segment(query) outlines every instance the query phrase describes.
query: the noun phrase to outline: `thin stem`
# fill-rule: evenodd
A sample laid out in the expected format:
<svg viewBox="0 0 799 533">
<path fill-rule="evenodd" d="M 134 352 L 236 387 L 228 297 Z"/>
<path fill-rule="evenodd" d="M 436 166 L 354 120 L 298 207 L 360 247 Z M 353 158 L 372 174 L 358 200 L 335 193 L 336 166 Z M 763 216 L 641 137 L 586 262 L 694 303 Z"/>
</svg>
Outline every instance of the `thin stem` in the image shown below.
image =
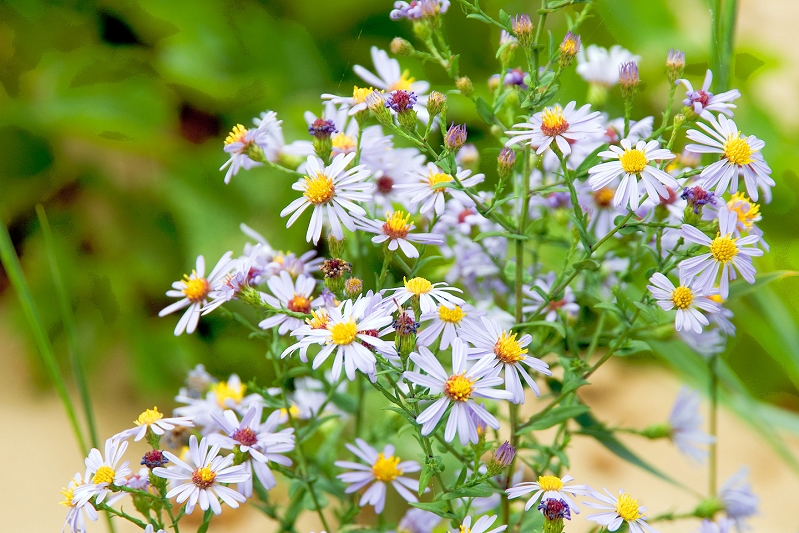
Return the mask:
<svg viewBox="0 0 799 533">
<path fill-rule="evenodd" d="M 146 529 L 147 525 L 146 523 L 134 517 L 129 515 L 123 511 L 114 508 L 104 503 L 96 505 L 97 510 L 104 511 L 108 513 L 125 519 L 136 525 L 142 529 Z"/>
</svg>

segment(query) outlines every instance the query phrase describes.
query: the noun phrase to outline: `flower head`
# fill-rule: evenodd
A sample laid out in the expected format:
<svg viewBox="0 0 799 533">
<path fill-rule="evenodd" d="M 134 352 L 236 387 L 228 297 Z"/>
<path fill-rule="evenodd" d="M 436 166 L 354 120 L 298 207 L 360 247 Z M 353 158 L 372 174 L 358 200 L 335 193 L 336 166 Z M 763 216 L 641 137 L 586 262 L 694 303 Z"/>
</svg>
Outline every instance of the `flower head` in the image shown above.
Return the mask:
<svg viewBox="0 0 799 533">
<path fill-rule="evenodd" d="M 617 496 L 613 496 L 606 488 L 603 494 L 587 486 L 588 494 L 599 502 L 583 502 L 587 507 L 604 510 L 604 512 L 588 515 L 586 519 L 594 521 L 612 531 L 617 531 L 623 522 L 627 523 L 631 533 L 656 533 L 654 529 L 645 522 L 646 507 L 639 505 L 638 500 L 633 498 L 629 493 L 620 490 Z"/>
<path fill-rule="evenodd" d="M 571 476 L 567 475 L 561 478 L 550 475 L 543 475 L 538 477 L 537 481 L 531 482 L 521 482 L 506 490 L 509 500 L 532 493 L 525 506 L 525 511 L 528 511 L 540 498 L 542 505 L 546 500 L 562 501 L 567 504 L 567 508 L 579 515 L 580 511 L 572 496 L 584 496 L 588 494 L 585 485 L 566 485 L 575 479 Z"/>
<path fill-rule="evenodd" d="M 529 122 L 514 124 L 516 129 L 504 132 L 511 137 L 505 146 L 521 143 L 528 144 L 535 148 L 537 154 L 542 154 L 554 141 L 558 148 L 565 156 L 571 154 L 571 143 L 599 133 L 602 129 L 599 119 L 600 112 L 590 112 L 591 105 L 587 104 L 575 111 L 576 102 L 572 101 L 564 109 L 557 105 L 547 108 L 531 117 Z"/>
<path fill-rule="evenodd" d="M 82 499 L 76 499 L 75 494 L 76 489 L 85 485 L 88 477 L 88 471 L 84 477 L 78 472 L 70 481 L 67 487 L 63 488 L 61 492 L 65 499 L 60 503 L 69 509 L 64 525 L 64 530 L 68 527 L 72 533 L 87 533 L 85 520 L 87 517 L 94 522 L 98 519 L 98 514 L 94 507 L 88 498 Z"/>
<path fill-rule="evenodd" d="M 746 528 L 745 520 L 752 516 L 758 514 L 759 502 L 758 496 L 752 491 L 751 484 L 747 481 L 748 471 L 747 467 L 742 467 L 739 471 L 728 479 L 721 487 L 718 495 L 724 506 L 724 510 L 726 514 L 735 524 L 738 529 L 741 530 Z"/>
<path fill-rule="evenodd" d="M 675 400 L 669 419 L 672 440 L 682 453 L 698 462 L 703 462 L 708 453 L 705 446 L 715 441 L 713 436 L 707 434 L 703 429 L 703 419 L 699 411 L 700 397 L 698 393 L 687 387 L 683 387 Z"/>
<path fill-rule="evenodd" d="M 446 282 L 432 283 L 425 278 L 420 277 L 416 277 L 411 279 L 403 279 L 404 286 L 396 289 L 388 289 L 396 292 L 394 297 L 398 304 L 402 305 L 411 298 L 417 299 L 422 313 L 431 313 L 440 305 L 460 305 L 464 303 L 463 299 L 453 295 L 452 292 L 462 292 L 460 289 L 448 286 Z"/>
<path fill-rule="evenodd" d="M 472 516 L 466 516 L 461 524 L 459 533 L 499 533 L 506 530 L 508 526 L 504 525 L 488 530 L 488 528 L 492 526 L 498 517 L 495 515 L 490 516 L 481 516 L 472 526 Z"/>
<path fill-rule="evenodd" d="M 176 426 L 193 427 L 194 425 L 191 417 L 170 417 L 164 418 L 163 413 L 159 412 L 157 406 L 152 409 L 147 409 L 138 416 L 134 423 L 136 427 L 122 432 L 119 436 L 123 439 L 135 434 L 134 441 L 139 441 L 143 439 L 149 429 L 153 433 L 158 436 L 163 435 L 166 430 L 173 430 Z"/>
<path fill-rule="evenodd" d="M 702 330 L 702 326 L 709 326 L 709 320 L 699 310 L 709 313 L 715 313 L 720 311 L 720 306 L 711 300 L 708 292 L 686 273 L 681 273 L 680 286 L 675 287 L 673 283 L 662 273 L 656 272 L 649 280 L 652 285 L 647 286 L 660 307 L 666 312 L 676 308 L 675 325 L 678 332 L 684 329 L 692 330 L 699 334 Z"/>
<path fill-rule="evenodd" d="M 112 491 L 111 486 L 125 486 L 127 476 L 131 473 L 128 461 L 118 464 L 128 446 L 128 442 L 117 438 L 106 439 L 103 455 L 98 449 L 93 448 L 85 460 L 86 470 L 86 483 L 76 487 L 73 501 L 76 507 L 81 507 L 90 500 L 94 500 L 97 504 L 102 503 Z"/>
<path fill-rule="evenodd" d="M 728 117 L 733 117 L 733 111 L 737 106 L 731 102 L 742 95 L 735 89 L 716 95 L 709 91 L 713 77 L 712 71 L 708 69 L 701 89 L 695 91 L 689 81 L 685 79 L 675 79 L 673 83 L 685 85 L 686 91 L 686 98 L 682 101 L 683 105 L 688 106 L 698 115 L 707 120 L 713 120 L 712 112 L 724 114 Z M 684 54 L 682 60 L 684 67 Z M 675 61 L 679 64 L 679 58 Z"/>
<path fill-rule="evenodd" d="M 400 210 L 392 213 L 386 212 L 385 222 L 363 218 L 357 219 L 356 224 L 358 228 L 377 235 L 371 239 L 376 244 L 387 243 L 388 250 L 395 251 L 400 248 L 406 257 L 415 258 L 420 254 L 411 243 L 432 244 L 442 244 L 444 241 L 442 236 L 430 233 L 411 233 L 415 226 L 410 220 L 411 215 Z"/>
</svg>

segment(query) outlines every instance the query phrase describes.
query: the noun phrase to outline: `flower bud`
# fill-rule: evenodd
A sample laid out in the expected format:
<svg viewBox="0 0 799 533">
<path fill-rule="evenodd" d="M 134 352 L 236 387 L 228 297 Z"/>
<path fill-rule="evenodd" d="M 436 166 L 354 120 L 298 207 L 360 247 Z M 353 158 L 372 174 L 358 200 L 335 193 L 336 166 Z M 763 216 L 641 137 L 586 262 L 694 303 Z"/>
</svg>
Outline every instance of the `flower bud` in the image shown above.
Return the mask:
<svg viewBox="0 0 799 533">
<path fill-rule="evenodd" d="M 581 41 L 579 35 L 575 35 L 570 30 L 565 36 L 559 48 L 560 53 L 558 61 L 561 68 L 564 68 L 570 65 L 577 54 L 580 48 Z"/>
<path fill-rule="evenodd" d="M 372 113 L 378 122 L 386 126 L 393 125 L 393 119 L 391 113 L 388 111 L 383 93 L 376 90 L 370 93 L 366 98 L 365 102 L 368 108 Z"/>
<path fill-rule="evenodd" d="M 465 124 L 457 125 L 453 123 L 448 130 L 444 138 L 444 142 L 447 150 L 452 153 L 456 152 L 466 143 L 467 135 Z"/>
<path fill-rule="evenodd" d="M 464 76 L 456 79 L 456 88 L 465 96 L 470 98 L 473 93 L 473 86 L 471 81 L 468 77 Z"/>
<path fill-rule="evenodd" d="M 562 499 L 547 498 L 541 501 L 538 508 L 544 516 L 544 533 L 562 533 L 564 528 L 563 519 L 570 520 L 570 509 L 568 504 Z"/>
<path fill-rule="evenodd" d="M 494 91 L 499 87 L 500 83 L 500 75 L 498 74 L 493 74 L 488 80 L 488 86 L 489 90 L 493 92 Z"/>
<path fill-rule="evenodd" d="M 331 257 L 341 257 L 344 253 L 344 239 L 338 240 L 331 232 L 327 238 L 328 247 L 330 252 Z"/>
<path fill-rule="evenodd" d="M 350 277 L 345 283 L 345 293 L 348 297 L 353 298 L 357 297 L 361 293 L 363 289 L 363 283 L 361 279 L 354 277 Z"/>
<path fill-rule="evenodd" d="M 515 447 L 511 446 L 509 442 L 505 441 L 495 452 L 487 467 L 488 473 L 490 476 L 494 476 L 500 473 L 505 468 L 510 466 L 515 456 L 516 451 Z"/>
<path fill-rule="evenodd" d="M 405 39 L 399 37 L 395 37 L 390 44 L 390 51 L 393 55 L 406 56 L 410 56 L 414 52 L 414 48 L 412 44 Z"/>
<path fill-rule="evenodd" d="M 415 128 L 417 123 L 416 111 L 413 108 L 417 101 L 417 97 L 413 91 L 401 90 L 397 90 L 392 92 L 385 102 L 385 106 L 396 112 L 400 125 L 407 129 L 411 130 Z"/>
<path fill-rule="evenodd" d="M 512 174 L 514 166 L 516 162 L 516 154 L 514 150 L 506 146 L 500 150 L 497 160 L 497 170 L 500 177 L 504 179 L 508 177 Z"/>
<path fill-rule="evenodd" d="M 416 336 L 420 323 L 416 320 L 412 311 L 405 309 L 401 309 L 397 318 L 394 322 L 393 327 L 395 331 L 395 344 L 397 351 L 403 360 L 406 360 L 410 353 L 416 349 Z"/>
<path fill-rule="evenodd" d="M 724 503 L 720 500 L 714 497 L 710 497 L 699 503 L 693 513 L 697 518 L 711 518 L 718 512 L 724 509 Z"/>
<path fill-rule="evenodd" d="M 621 88 L 623 97 L 628 100 L 633 97 L 640 81 L 638 67 L 634 61 L 629 61 L 631 62 L 623 63 L 619 68 L 619 81 Z"/>
<path fill-rule="evenodd" d="M 324 273 L 326 286 L 333 294 L 339 294 L 344 287 L 345 282 L 343 277 L 345 273 L 351 272 L 351 264 L 340 258 L 333 258 L 324 261 L 322 265 L 318 268 Z"/>
<path fill-rule="evenodd" d="M 513 32 L 522 47 L 528 48 L 532 44 L 534 39 L 533 30 L 534 27 L 529 15 L 525 14 L 519 14 L 512 18 L 511 23 Z"/>
<path fill-rule="evenodd" d="M 145 466 L 151 470 L 157 467 L 162 467 L 166 465 L 169 461 L 165 456 L 162 451 L 157 449 L 153 449 L 145 453 L 140 464 Z"/>
<path fill-rule="evenodd" d="M 432 91 L 428 96 L 427 108 L 431 119 L 436 116 L 442 113 L 445 109 L 447 100 L 445 95 L 437 91 Z"/>
<path fill-rule="evenodd" d="M 685 58 L 685 53 L 676 49 L 670 49 L 668 55 L 666 64 L 667 68 L 669 82 L 673 85 L 676 81 L 682 77 L 686 65 Z"/>
<path fill-rule="evenodd" d="M 670 438 L 672 434 L 672 427 L 667 423 L 662 424 L 654 424 L 649 426 L 642 431 L 641 435 L 653 440 L 664 438 Z"/>
<path fill-rule="evenodd" d="M 338 131 L 333 121 L 317 118 L 308 128 L 308 133 L 314 137 L 313 145 L 316 155 L 327 163 L 329 161 L 332 149 L 332 143 L 331 136 Z"/>
</svg>

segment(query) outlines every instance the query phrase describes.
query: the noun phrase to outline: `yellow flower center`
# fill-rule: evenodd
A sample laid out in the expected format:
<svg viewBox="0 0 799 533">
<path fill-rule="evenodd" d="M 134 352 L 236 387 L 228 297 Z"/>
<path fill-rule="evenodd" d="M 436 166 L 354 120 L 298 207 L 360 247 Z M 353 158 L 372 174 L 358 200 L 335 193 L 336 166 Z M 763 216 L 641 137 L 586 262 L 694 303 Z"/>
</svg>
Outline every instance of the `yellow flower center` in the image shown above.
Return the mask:
<svg viewBox="0 0 799 533">
<path fill-rule="evenodd" d="M 646 166 L 648 162 L 646 158 L 645 152 L 635 149 L 625 150 L 624 154 L 618 155 L 621 163 L 622 170 L 628 174 L 640 174 Z"/>
<path fill-rule="evenodd" d="M 194 485 L 202 489 L 207 489 L 213 485 L 217 474 L 208 467 L 203 467 L 195 470 L 192 474 L 192 481 Z"/>
<path fill-rule="evenodd" d="M 335 190 L 332 179 L 323 174 L 319 174 L 313 178 L 305 176 L 305 182 L 306 188 L 304 195 L 312 204 L 319 205 L 327 202 L 334 196 Z"/>
<path fill-rule="evenodd" d="M 330 327 L 331 335 L 331 342 L 338 345 L 347 345 L 351 343 L 356 339 L 357 331 L 357 326 L 355 321 L 352 317 L 348 319 L 334 324 Z"/>
<path fill-rule="evenodd" d="M 643 516 L 639 511 L 638 500 L 634 500 L 628 493 L 623 492 L 619 496 L 616 505 L 616 512 L 625 520 L 629 522 L 642 518 Z"/>
<path fill-rule="evenodd" d="M 443 189 L 442 185 L 453 181 L 453 177 L 449 174 L 437 172 L 431 172 L 428 176 L 428 183 L 430 188 L 435 189 Z"/>
<path fill-rule="evenodd" d="M 237 124 L 228 135 L 224 141 L 224 145 L 227 145 L 238 142 L 244 142 L 244 138 L 248 131 L 242 124 Z"/>
<path fill-rule="evenodd" d="M 554 137 L 563 133 L 568 129 L 569 125 L 564 116 L 560 106 L 555 106 L 555 107 L 545 109 L 542 113 L 541 119 L 542 121 L 541 127 L 542 133 L 547 136 Z"/>
<path fill-rule="evenodd" d="M 540 476 L 539 475 L 538 482 L 542 490 L 547 491 L 561 491 L 563 487 L 563 483 L 560 478 L 550 475 Z"/>
<path fill-rule="evenodd" d="M 184 275 L 184 282 L 187 286 L 182 291 L 187 298 L 193 303 L 197 303 L 202 302 L 211 291 L 210 285 L 206 279 L 197 276 L 196 271 L 193 271 L 194 278 Z"/>
<path fill-rule="evenodd" d="M 742 193 L 736 192 L 727 203 L 729 210 L 736 213 L 738 218 L 738 222 L 743 225 L 746 230 L 749 230 L 754 222 L 759 219 L 760 215 L 759 210 L 759 204 L 753 203 L 745 196 Z"/>
<path fill-rule="evenodd" d="M 292 418 L 296 418 L 299 416 L 300 412 L 299 408 L 296 404 L 292 403 L 289 408 L 288 411 L 284 408 L 280 409 L 281 414 L 285 415 L 290 414 Z"/>
<path fill-rule="evenodd" d="M 112 483 L 114 480 L 116 474 L 114 470 L 108 466 L 101 466 L 95 474 L 92 482 L 95 484 L 108 483 Z"/>
<path fill-rule="evenodd" d="M 599 207 L 608 207 L 610 206 L 615 194 L 613 190 L 607 187 L 603 187 L 593 193 L 595 202 Z"/>
<path fill-rule="evenodd" d="M 340 153 L 346 153 L 355 152 L 357 149 L 357 142 L 355 138 L 345 133 L 337 133 L 331 137 L 333 150 L 332 151 L 332 155 L 336 155 Z"/>
<path fill-rule="evenodd" d="M 750 164 L 753 160 L 752 156 L 755 151 L 754 151 L 746 140 L 742 138 L 740 132 L 736 132 L 738 133 L 729 135 L 723 145 L 724 157 L 734 164 L 740 166 Z"/>
<path fill-rule="evenodd" d="M 148 425 L 152 424 L 157 421 L 163 419 L 163 414 L 158 411 L 157 406 L 152 409 L 148 409 L 141 413 L 135 422 L 136 426 Z"/>
<path fill-rule="evenodd" d="M 227 381 L 221 381 L 211 386 L 211 391 L 216 394 L 218 405 L 223 408 L 227 407 L 226 402 L 227 399 L 233 399 L 236 404 L 240 403 L 243 399 L 246 388 L 246 385 L 240 383 L 237 388 L 236 386 L 231 387 Z"/>
<path fill-rule="evenodd" d="M 318 309 L 320 310 L 311 311 L 312 319 L 306 319 L 306 323 L 313 329 L 325 329 L 328 323 L 328 318 L 327 312 L 323 309 Z"/>
<path fill-rule="evenodd" d="M 424 278 L 419 277 L 415 277 L 410 280 L 404 280 L 404 285 L 407 290 L 412 293 L 418 297 L 422 294 L 427 294 L 432 290 L 433 286 L 431 282 Z"/>
<path fill-rule="evenodd" d="M 385 457 L 383 453 L 379 453 L 378 458 L 372 468 L 375 478 L 381 481 L 391 481 L 402 474 L 403 470 L 396 468 L 400 461 L 400 458 L 393 456 Z"/>
<path fill-rule="evenodd" d="M 720 294 L 714 294 L 707 297 L 714 302 L 719 304 L 723 304 L 724 303 L 724 299 L 722 298 Z"/>
<path fill-rule="evenodd" d="M 439 308 L 439 318 L 444 322 L 455 324 L 457 324 L 467 315 L 460 306 L 454 306 L 451 310 L 442 304 Z"/>
<path fill-rule="evenodd" d="M 679 286 L 673 291 L 672 296 L 672 300 L 674 304 L 677 309 L 684 310 L 689 308 L 693 300 L 693 294 L 690 288 L 683 286 Z"/>
<path fill-rule="evenodd" d="M 383 225 L 383 233 L 393 239 L 407 237 L 410 229 L 410 214 L 400 210 L 390 214 L 386 211 L 386 221 Z"/>
<path fill-rule="evenodd" d="M 367 98 L 374 90 L 372 87 L 366 88 L 360 88 L 354 85 L 353 94 L 353 99 L 355 104 L 364 103 Z"/>
<path fill-rule="evenodd" d="M 390 92 L 398 90 L 406 90 L 406 91 L 411 89 L 411 85 L 415 82 L 415 78 L 411 77 L 409 71 L 405 70 L 402 74 L 399 80 L 387 89 Z"/>
<path fill-rule="evenodd" d="M 577 44 L 576 40 L 572 38 L 573 39 L 568 39 L 563 42 L 560 47 L 560 52 L 565 55 L 573 56 L 577 54 Z"/>
<path fill-rule="evenodd" d="M 498 359 L 504 363 L 512 364 L 517 362 L 526 358 L 527 349 L 522 349 L 519 343 L 516 339 L 517 333 L 509 334 L 504 330 L 494 346 L 494 352 Z"/>
<path fill-rule="evenodd" d="M 68 507 L 73 507 L 72 501 L 74 497 L 74 491 L 77 486 L 83 485 L 83 483 L 77 481 L 74 477 L 71 481 L 73 482 L 74 486 L 70 488 L 62 488 L 61 493 L 64 497 L 64 501 L 60 502 L 61 505 Z"/>
<path fill-rule="evenodd" d="M 722 236 L 718 236 L 710 243 L 710 252 L 712 256 L 717 262 L 725 264 L 733 259 L 737 255 L 739 251 L 735 241 L 737 240 L 732 238 L 728 235 Z"/>
<path fill-rule="evenodd" d="M 447 396 L 453 401 L 460 402 L 466 401 L 470 396 L 473 390 L 473 386 L 476 381 L 465 377 L 465 371 L 464 373 L 452 376 L 445 382 L 444 391 Z"/>
<path fill-rule="evenodd" d="M 309 299 L 303 295 L 300 295 L 295 293 L 292 299 L 287 302 L 287 307 L 290 311 L 302 313 L 309 313 L 311 305 Z"/>
</svg>

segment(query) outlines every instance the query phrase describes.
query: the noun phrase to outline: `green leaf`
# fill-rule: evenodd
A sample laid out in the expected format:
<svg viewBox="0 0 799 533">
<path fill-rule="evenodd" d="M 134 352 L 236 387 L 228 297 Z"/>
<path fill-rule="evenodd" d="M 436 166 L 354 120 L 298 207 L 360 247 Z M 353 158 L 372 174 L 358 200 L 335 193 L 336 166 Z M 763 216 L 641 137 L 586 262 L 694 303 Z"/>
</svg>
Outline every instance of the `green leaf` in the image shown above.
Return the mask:
<svg viewBox="0 0 799 533">
<path fill-rule="evenodd" d="M 557 322 L 541 321 L 533 321 L 531 322 L 526 322 L 515 325 L 513 329 L 519 329 L 525 327 L 545 327 L 553 329 L 559 334 L 561 338 L 566 338 L 566 333 L 563 325 Z"/>
<path fill-rule="evenodd" d="M 799 271 L 783 270 L 761 274 L 757 276 L 753 284 L 741 282 L 732 284 L 730 288 L 729 300 L 742 297 L 752 293 L 770 283 L 785 278 L 799 275 Z"/>
<path fill-rule="evenodd" d="M 446 510 L 448 507 L 446 501 L 438 501 L 436 502 L 408 502 L 413 506 L 433 513 L 443 518 L 450 519 L 458 519 L 455 515 Z"/>
<path fill-rule="evenodd" d="M 567 212 L 567 217 L 571 220 L 578 232 L 580 237 L 583 244 L 586 249 L 591 249 L 596 242 L 595 238 L 587 232 L 584 222 L 584 220 L 578 220 L 576 216 L 573 212 Z"/>
<path fill-rule="evenodd" d="M 539 418 L 535 415 L 525 424 L 521 426 L 517 432 L 517 436 L 531 431 L 546 429 L 559 424 L 568 420 L 589 412 L 590 408 L 586 405 L 576 404 L 578 405 L 558 406 Z"/>
<path fill-rule="evenodd" d="M 572 265 L 576 270 L 583 270 L 594 271 L 598 270 L 601 266 L 599 262 L 593 259 L 585 259 L 585 260 L 577 262 Z"/>
<path fill-rule="evenodd" d="M 485 488 L 475 487 L 468 487 L 466 488 L 458 489 L 445 494 L 442 498 L 442 500 L 449 500 L 458 498 L 475 497 L 488 497 L 494 493 L 490 490 Z"/>
<path fill-rule="evenodd" d="M 494 237 L 499 236 L 515 240 L 528 240 L 531 238 L 526 236 L 508 232 L 506 231 L 485 231 L 487 232 L 482 232 L 475 236 L 473 240 L 476 242 L 485 238 L 490 237 Z"/>
<path fill-rule="evenodd" d="M 459 72 L 459 55 L 453 55 L 450 61 L 449 68 L 449 75 L 454 78 L 454 77 L 458 76 Z"/>
<path fill-rule="evenodd" d="M 628 356 L 636 354 L 645 353 L 652 353 L 653 351 L 652 347 L 646 342 L 642 340 L 630 340 L 625 343 L 623 348 L 622 348 L 616 352 L 616 356 Z"/>
<path fill-rule="evenodd" d="M 574 377 L 564 383 L 560 394 L 564 395 L 573 391 L 581 387 L 589 384 L 588 381 L 580 377 Z"/>
<path fill-rule="evenodd" d="M 476 110 L 479 116 L 489 125 L 494 125 L 494 111 L 484 98 L 479 95 L 475 100 Z"/>
<path fill-rule="evenodd" d="M 608 144 L 603 144 L 586 157 L 583 161 L 577 168 L 575 171 L 575 177 L 579 179 L 584 176 L 588 176 L 588 170 L 601 162 L 601 158 L 597 154 L 608 149 Z"/>
<path fill-rule="evenodd" d="M 649 318 L 654 322 L 658 322 L 658 318 L 656 314 L 656 310 L 652 306 L 639 302 L 632 302 L 638 309 L 642 311 L 643 314 Z"/>
<path fill-rule="evenodd" d="M 500 8 L 499 13 L 499 21 L 508 31 L 512 33 L 512 28 L 511 19 L 510 15 L 506 12 Z"/>
</svg>

